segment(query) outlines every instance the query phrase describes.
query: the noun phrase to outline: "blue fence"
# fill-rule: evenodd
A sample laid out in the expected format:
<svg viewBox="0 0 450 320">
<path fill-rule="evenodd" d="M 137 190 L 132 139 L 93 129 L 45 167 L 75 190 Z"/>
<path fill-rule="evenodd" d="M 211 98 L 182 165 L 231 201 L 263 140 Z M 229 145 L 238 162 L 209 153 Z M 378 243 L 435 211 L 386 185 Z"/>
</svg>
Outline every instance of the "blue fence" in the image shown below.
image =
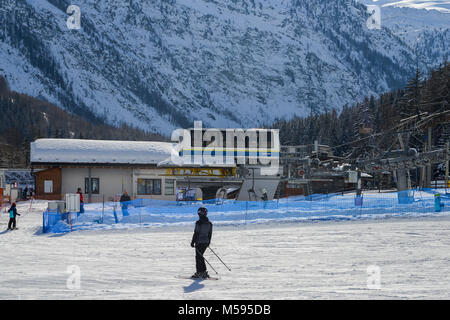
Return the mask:
<svg viewBox="0 0 450 320">
<path fill-rule="evenodd" d="M 72 231 L 72 226 L 78 222 L 78 218 L 81 214 L 80 213 L 66 212 L 62 213 L 58 211 L 51 211 L 47 210 L 43 212 L 43 233 L 51 232 L 58 233 L 64 232 L 68 232 Z"/>
<path fill-rule="evenodd" d="M 399 196 L 398 192 L 380 193 L 374 191 L 364 193 L 362 197 L 358 197 L 353 194 L 342 194 L 314 195 L 306 197 L 301 196 L 270 201 L 262 202 L 227 200 L 219 199 L 204 201 L 168 201 L 149 199 L 138 199 L 125 203 L 110 202 L 87 204 L 83 214 L 72 213 L 44 212 L 43 217 L 43 231 L 57 233 L 75 230 L 89 230 L 115 228 L 129 228 L 147 226 L 161 226 L 191 224 L 198 218 L 197 213 L 198 206 L 207 206 L 209 219 L 215 223 L 239 225 L 272 221 L 333 220 L 340 220 L 402 216 L 417 216 L 450 212 L 450 195 L 446 194 L 444 190 L 409 190 L 406 202 L 404 196 Z M 438 210 L 435 203 L 439 200 L 440 204 Z M 440 197 L 434 196 L 440 191 Z"/>
</svg>

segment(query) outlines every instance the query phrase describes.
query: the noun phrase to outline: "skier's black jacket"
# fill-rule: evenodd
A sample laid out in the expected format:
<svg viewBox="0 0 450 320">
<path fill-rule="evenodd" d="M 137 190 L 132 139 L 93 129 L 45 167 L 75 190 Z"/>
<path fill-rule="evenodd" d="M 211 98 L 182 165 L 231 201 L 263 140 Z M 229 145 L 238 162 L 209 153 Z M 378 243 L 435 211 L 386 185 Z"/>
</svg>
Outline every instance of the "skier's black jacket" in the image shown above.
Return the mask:
<svg viewBox="0 0 450 320">
<path fill-rule="evenodd" d="M 196 223 L 193 237 L 191 242 L 191 246 L 195 246 L 197 244 L 209 244 L 211 242 L 213 225 L 212 224 L 206 216 L 203 216 L 199 218 L 199 219 Z"/>
<path fill-rule="evenodd" d="M 120 199 L 120 202 L 130 202 L 131 200 L 130 196 L 128 195 L 123 194 Z"/>
</svg>

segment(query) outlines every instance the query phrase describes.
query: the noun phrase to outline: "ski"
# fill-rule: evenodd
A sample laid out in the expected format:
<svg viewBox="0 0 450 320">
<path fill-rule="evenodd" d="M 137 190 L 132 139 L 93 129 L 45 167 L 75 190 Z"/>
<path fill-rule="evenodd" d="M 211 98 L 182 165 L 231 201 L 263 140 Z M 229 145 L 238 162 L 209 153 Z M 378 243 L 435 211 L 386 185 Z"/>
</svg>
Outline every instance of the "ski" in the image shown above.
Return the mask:
<svg viewBox="0 0 450 320">
<path fill-rule="evenodd" d="M 191 276 L 176 276 L 174 277 L 178 279 L 195 280 L 218 280 L 221 278 L 216 277 L 200 278 L 195 278 Z"/>
</svg>

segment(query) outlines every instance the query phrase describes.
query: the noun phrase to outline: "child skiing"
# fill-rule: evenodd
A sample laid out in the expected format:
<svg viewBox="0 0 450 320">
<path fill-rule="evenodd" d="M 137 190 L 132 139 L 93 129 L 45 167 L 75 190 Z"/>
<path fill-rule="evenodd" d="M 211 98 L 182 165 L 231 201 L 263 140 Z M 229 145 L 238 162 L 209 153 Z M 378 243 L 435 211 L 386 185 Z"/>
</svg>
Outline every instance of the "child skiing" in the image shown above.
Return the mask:
<svg viewBox="0 0 450 320">
<path fill-rule="evenodd" d="M 17 229 L 16 226 L 16 216 L 19 215 L 19 216 L 21 215 L 17 213 L 16 204 L 17 203 L 13 203 L 11 207 L 8 212 L 9 212 L 10 216 L 10 219 L 8 225 L 8 229 L 6 230 L 12 230 Z"/>
<path fill-rule="evenodd" d="M 191 247 L 195 247 L 196 251 L 196 273 L 191 278 L 210 278 L 206 269 L 205 260 L 203 256 L 211 241 L 212 233 L 212 229 L 213 225 L 209 220 L 207 216 L 207 209 L 203 207 L 198 209 L 199 220 L 196 223 L 193 237 L 191 243 Z"/>
</svg>

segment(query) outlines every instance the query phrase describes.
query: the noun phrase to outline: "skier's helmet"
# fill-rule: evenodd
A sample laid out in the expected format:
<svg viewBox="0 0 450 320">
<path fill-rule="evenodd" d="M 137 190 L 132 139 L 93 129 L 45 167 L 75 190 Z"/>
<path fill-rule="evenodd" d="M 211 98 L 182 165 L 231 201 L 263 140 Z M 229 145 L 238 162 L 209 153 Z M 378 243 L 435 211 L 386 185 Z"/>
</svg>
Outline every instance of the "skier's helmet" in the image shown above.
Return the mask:
<svg viewBox="0 0 450 320">
<path fill-rule="evenodd" d="M 199 216 L 206 216 L 208 211 L 207 210 L 205 207 L 201 207 L 197 210 L 199 211 L 197 212 Z"/>
</svg>

